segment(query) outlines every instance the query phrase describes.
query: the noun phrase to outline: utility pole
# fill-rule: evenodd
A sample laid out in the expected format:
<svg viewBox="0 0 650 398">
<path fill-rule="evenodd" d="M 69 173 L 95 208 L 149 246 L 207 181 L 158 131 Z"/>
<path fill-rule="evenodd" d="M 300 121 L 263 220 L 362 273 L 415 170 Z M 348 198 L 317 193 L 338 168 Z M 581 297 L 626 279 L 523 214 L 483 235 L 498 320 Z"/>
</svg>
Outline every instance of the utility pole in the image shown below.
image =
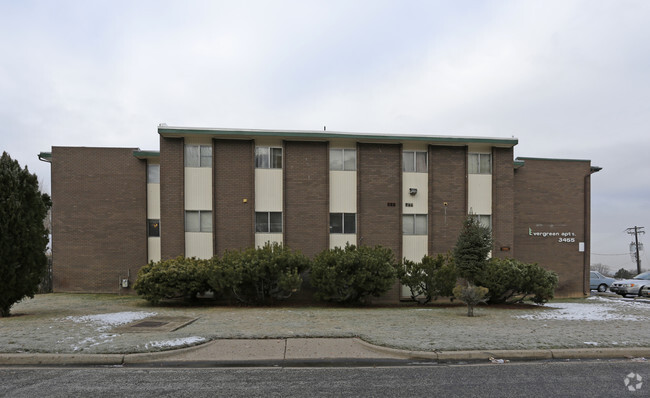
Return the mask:
<svg viewBox="0 0 650 398">
<path fill-rule="evenodd" d="M 644 227 L 639 227 L 636 226 L 626 229 L 627 234 L 634 235 L 634 242 L 636 250 L 636 257 L 635 255 L 637 266 L 637 270 L 640 275 L 641 271 L 641 263 L 639 251 L 639 246 L 638 235 L 641 234 L 645 234 Z"/>
</svg>

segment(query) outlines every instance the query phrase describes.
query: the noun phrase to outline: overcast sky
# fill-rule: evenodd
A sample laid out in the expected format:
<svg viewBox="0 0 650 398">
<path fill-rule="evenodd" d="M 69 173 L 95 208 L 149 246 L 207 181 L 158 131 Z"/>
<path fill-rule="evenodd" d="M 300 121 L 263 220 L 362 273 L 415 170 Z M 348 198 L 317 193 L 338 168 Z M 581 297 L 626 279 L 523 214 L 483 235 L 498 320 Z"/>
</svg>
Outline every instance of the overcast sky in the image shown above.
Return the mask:
<svg viewBox="0 0 650 398">
<path fill-rule="evenodd" d="M 637 225 L 650 227 L 650 0 L 474 1 L 333 1 L 190 1 L 87 0 L 69 1 L 0 0 L 0 148 L 39 175 L 49 191 L 49 165 L 38 161 L 36 155 L 55 146 L 114 146 L 158 150 L 157 124 L 176 126 L 322 130 L 325 124 L 330 131 L 503 137 L 518 137 L 515 156 L 587 159 L 604 170 L 592 176 L 592 263 L 605 263 L 613 269 L 636 268 L 628 252 L 630 240 L 624 229 Z M 650 268 L 648 251 L 642 253 L 644 268 Z"/>
</svg>

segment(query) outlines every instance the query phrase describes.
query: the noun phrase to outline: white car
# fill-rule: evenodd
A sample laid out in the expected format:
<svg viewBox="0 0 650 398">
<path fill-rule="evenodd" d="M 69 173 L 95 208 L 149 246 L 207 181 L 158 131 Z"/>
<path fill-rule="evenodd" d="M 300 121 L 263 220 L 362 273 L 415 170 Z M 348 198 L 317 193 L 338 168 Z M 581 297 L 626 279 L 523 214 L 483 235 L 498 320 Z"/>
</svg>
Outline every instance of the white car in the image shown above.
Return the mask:
<svg viewBox="0 0 650 398">
<path fill-rule="evenodd" d="M 610 288 L 610 290 L 616 293 L 625 297 L 627 295 L 640 295 L 643 287 L 650 284 L 650 271 L 639 274 L 632 279 L 624 280 L 614 282 Z"/>
<path fill-rule="evenodd" d="M 596 271 L 590 271 L 590 290 L 596 290 L 600 292 L 605 292 L 616 280 L 613 278 L 607 277 L 603 275 Z"/>
</svg>

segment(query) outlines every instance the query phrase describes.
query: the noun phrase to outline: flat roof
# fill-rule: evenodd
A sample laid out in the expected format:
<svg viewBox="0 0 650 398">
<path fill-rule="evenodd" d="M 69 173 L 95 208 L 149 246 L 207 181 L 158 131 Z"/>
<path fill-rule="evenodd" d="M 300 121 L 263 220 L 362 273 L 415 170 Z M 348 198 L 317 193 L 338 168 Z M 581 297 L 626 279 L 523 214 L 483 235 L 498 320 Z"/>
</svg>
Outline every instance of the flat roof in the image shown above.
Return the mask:
<svg viewBox="0 0 650 398">
<path fill-rule="evenodd" d="M 583 159 L 573 159 L 551 158 L 527 157 L 517 157 L 514 162 L 515 164 L 515 168 L 518 168 L 524 166 L 526 160 L 550 161 L 569 162 L 584 162 L 591 163 L 591 160 Z M 601 171 L 603 167 L 595 166 L 590 166 L 591 173 L 595 173 Z"/>
<path fill-rule="evenodd" d="M 141 150 L 137 149 L 139 150 L 134 150 L 133 153 L 134 157 L 135 157 L 139 159 L 156 158 L 160 156 L 160 152 L 155 150 Z"/>
<path fill-rule="evenodd" d="M 40 160 L 46 162 L 51 162 L 52 155 L 51 152 L 41 152 L 37 155 L 39 159 Z"/>
<path fill-rule="evenodd" d="M 169 126 L 162 124 L 158 126 L 158 133 L 165 137 L 182 137 L 190 135 L 221 137 L 228 139 L 251 139 L 255 137 L 282 137 L 300 140 L 314 140 L 351 139 L 368 142 L 386 143 L 408 141 L 428 142 L 438 144 L 444 144 L 457 145 L 474 143 L 479 144 L 489 144 L 502 147 L 512 147 L 518 144 L 518 139 L 514 138 L 479 137 L 424 135 L 357 133 L 320 130 L 284 130 L 262 129 L 216 128 Z"/>
</svg>

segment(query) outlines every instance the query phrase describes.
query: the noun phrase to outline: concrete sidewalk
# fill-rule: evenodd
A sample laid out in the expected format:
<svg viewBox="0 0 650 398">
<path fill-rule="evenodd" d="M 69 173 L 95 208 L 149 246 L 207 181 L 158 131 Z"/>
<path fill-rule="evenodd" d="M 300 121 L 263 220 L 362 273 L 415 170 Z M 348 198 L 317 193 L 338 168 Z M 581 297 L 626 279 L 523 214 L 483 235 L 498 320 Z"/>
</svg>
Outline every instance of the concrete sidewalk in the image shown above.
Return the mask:
<svg viewBox="0 0 650 398">
<path fill-rule="evenodd" d="M 172 365 L 217 364 L 224 366 L 231 364 L 288 364 L 304 361 L 316 361 L 320 363 L 331 361 L 345 361 L 350 362 L 373 361 L 423 360 L 440 363 L 500 359 L 506 362 L 512 360 L 594 359 L 635 359 L 643 361 L 650 356 L 649 347 L 564 349 L 454 351 L 427 352 L 400 350 L 373 345 L 356 338 L 288 338 L 286 339 L 222 339 L 187 348 L 167 351 L 133 354 L 58 354 L 30 353 L 0 354 L 0 366 L 98 366 L 120 366 L 154 364 L 158 366 Z"/>
</svg>

